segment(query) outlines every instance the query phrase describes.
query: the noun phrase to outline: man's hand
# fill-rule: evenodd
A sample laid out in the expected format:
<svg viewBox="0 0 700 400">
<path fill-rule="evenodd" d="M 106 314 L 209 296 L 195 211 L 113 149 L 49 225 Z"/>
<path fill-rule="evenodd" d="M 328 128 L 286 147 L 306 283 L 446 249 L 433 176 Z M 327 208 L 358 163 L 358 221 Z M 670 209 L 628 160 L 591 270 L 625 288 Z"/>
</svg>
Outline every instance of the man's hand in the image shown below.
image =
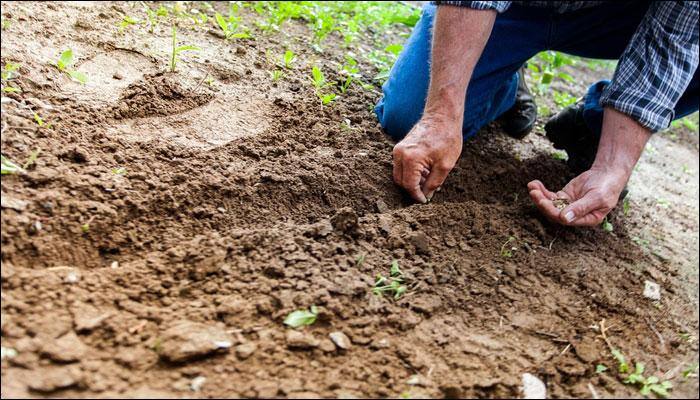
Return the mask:
<svg viewBox="0 0 700 400">
<path fill-rule="evenodd" d="M 415 200 L 424 203 L 430 200 L 435 190 L 442 184 L 460 156 L 462 145 L 462 128 L 466 90 L 474 68 L 489 37 L 496 17 L 495 10 L 478 10 L 462 7 L 445 5 L 438 7 L 433 28 L 430 80 L 423 116 L 402 141 L 395 146 L 393 153 L 393 175 L 395 182 L 407 190 Z"/>
<path fill-rule="evenodd" d="M 394 147 L 393 154 L 393 177 L 395 182 L 406 190 L 418 202 L 425 203 L 431 199 L 434 193 L 442 184 L 456 163 L 461 153 L 462 143 L 461 127 L 453 121 L 444 122 L 423 117 L 412 129 L 405 138 Z"/>
<path fill-rule="evenodd" d="M 554 193 L 550 191 L 538 179 L 527 184 L 530 196 L 541 212 L 551 221 L 572 226 L 595 226 L 600 224 L 608 213 L 614 208 L 623 189 L 629 177 L 624 171 L 611 171 L 596 169 L 587 171 L 570 181 L 561 191 Z M 562 200 L 562 205 L 569 204 L 560 209 L 555 204 L 555 200 Z"/>
<path fill-rule="evenodd" d="M 554 222 L 574 226 L 595 226 L 601 223 L 604 217 L 616 206 L 620 194 L 624 188 L 651 134 L 648 130 L 630 117 L 611 108 L 605 108 L 602 129 L 602 133 L 595 160 L 590 170 L 585 172 L 572 180 L 560 191 L 556 193 L 550 192 L 538 179 L 529 183 L 528 188 L 531 199 L 545 216 Z M 555 206 L 554 201 L 560 199 L 569 204 L 560 209 Z"/>
</svg>

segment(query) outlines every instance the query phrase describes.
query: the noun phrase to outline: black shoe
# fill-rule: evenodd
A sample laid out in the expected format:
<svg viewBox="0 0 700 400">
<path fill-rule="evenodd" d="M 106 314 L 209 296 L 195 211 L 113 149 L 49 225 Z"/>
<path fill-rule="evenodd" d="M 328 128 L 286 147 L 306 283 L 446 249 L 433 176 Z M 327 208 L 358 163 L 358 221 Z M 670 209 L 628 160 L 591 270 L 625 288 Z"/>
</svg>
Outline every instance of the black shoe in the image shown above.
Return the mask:
<svg viewBox="0 0 700 400">
<path fill-rule="evenodd" d="M 497 119 L 500 123 L 503 130 L 510 136 L 517 139 L 522 139 L 533 129 L 537 116 L 537 108 L 534 99 L 526 85 L 524 74 L 524 65 L 519 71 L 519 81 L 516 96 L 516 101 L 513 107 L 504 113 Z"/>
<path fill-rule="evenodd" d="M 572 172 L 577 176 L 591 168 L 595 159 L 600 138 L 598 135 L 593 133 L 587 126 L 583 117 L 583 112 L 584 108 L 583 101 L 579 100 L 576 104 L 567 107 L 548 120 L 544 127 L 547 137 L 556 149 L 565 150 L 568 156 L 567 164 Z M 626 186 L 620 195 L 619 200 L 625 199 L 629 191 Z"/>
</svg>

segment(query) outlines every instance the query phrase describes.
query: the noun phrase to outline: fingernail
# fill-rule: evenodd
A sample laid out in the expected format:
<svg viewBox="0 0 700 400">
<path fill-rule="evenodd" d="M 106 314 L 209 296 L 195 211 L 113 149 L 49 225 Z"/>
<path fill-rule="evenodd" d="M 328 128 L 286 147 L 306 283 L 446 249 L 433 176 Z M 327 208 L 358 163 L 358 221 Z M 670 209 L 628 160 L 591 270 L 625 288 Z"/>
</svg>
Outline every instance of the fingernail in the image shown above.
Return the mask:
<svg viewBox="0 0 700 400">
<path fill-rule="evenodd" d="M 426 195 L 427 202 L 430 202 L 431 201 L 434 194 L 434 192 L 432 192 Z"/>
<path fill-rule="evenodd" d="M 572 222 L 574 220 L 575 216 L 575 215 L 573 211 L 569 211 L 565 214 L 565 218 L 567 222 Z"/>
</svg>

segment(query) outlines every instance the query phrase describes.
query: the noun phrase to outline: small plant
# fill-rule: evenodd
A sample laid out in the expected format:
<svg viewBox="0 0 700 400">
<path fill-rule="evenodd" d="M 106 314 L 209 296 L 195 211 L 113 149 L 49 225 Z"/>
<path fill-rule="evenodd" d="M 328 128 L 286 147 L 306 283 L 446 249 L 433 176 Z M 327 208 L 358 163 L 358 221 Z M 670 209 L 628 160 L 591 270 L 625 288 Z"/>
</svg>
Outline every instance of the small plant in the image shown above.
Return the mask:
<svg viewBox="0 0 700 400">
<path fill-rule="evenodd" d="M 556 160 L 562 161 L 566 161 L 568 158 L 568 154 L 564 151 L 560 151 L 554 150 L 556 151 L 552 152 L 552 157 Z"/>
<path fill-rule="evenodd" d="M 623 213 L 626 217 L 629 213 L 629 212 L 631 209 L 629 197 L 625 197 L 625 198 L 623 201 Z"/>
<path fill-rule="evenodd" d="M 291 70 L 293 61 L 297 58 L 294 52 L 290 50 L 286 50 L 283 56 L 283 59 L 284 67 Z"/>
<path fill-rule="evenodd" d="M 232 3 L 230 9 L 228 18 L 224 18 L 221 14 L 215 12 L 215 19 L 218 25 L 222 30 L 226 39 L 245 39 L 251 37 L 247 28 L 240 25 L 241 18 L 236 15 L 238 9 L 236 4 Z"/>
<path fill-rule="evenodd" d="M 695 363 L 687 367 L 682 371 L 682 375 L 683 379 L 687 379 L 692 376 L 697 376 L 698 366 L 698 362 Z"/>
<path fill-rule="evenodd" d="M 176 68 L 177 58 L 178 54 L 184 51 L 196 51 L 200 50 L 197 46 L 189 45 L 177 46 L 176 31 L 175 25 L 172 28 L 172 52 L 171 57 L 170 68 L 171 72 L 175 72 Z"/>
<path fill-rule="evenodd" d="M 323 93 L 323 90 L 332 83 L 327 82 L 325 77 L 323 73 L 317 66 L 312 66 L 312 81 L 314 85 L 316 94 L 321 101 L 322 105 L 326 105 L 332 102 L 337 96 L 332 93 Z"/>
<path fill-rule="evenodd" d="M 285 319 L 283 323 L 293 328 L 299 328 L 297 327 L 312 325 L 316 321 L 317 317 L 318 311 L 316 306 L 312 305 L 309 310 L 297 310 L 290 313 Z"/>
<path fill-rule="evenodd" d="M 5 66 L 2 69 L 1 75 L 2 87 L 2 92 L 5 93 L 19 92 L 21 90 L 16 87 L 11 85 L 9 81 L 15 78 L 19 75 L 19 69 L 21 65 L 9 62 L 6 62 Z"/>
<path fill-rule="evenodd" d="M 397 260 L 393 260 L 391 266 L 390 271 L 390 275 L 388 278 L 378 273 L 374 286 L 372 290 L 375 295 L 381 295 L 385 293 L 393 294 L 393 298 L 397 300 L 409 289 L 404 284 L 404 275 L 400 268 Z"/>
<path fill-rule="evenodd" d="M 0 175 L 3 175 L 21 173 L 25 171 L 21 167 L 10 160 L 10 159 L 3 155 L 0 155 L 1 163 Z"/>
<path fill-rule="evenodd" d="M 41 151 L 41 149 L 37 149 L 31 152 L 29 157 L 22 167 L 25 170 L 29 169 L 30 166 L 34 165 Z"/>
<path fill-rule="evenodd" d="M 553 92 L 553 99 L 555 104 L 561 108 L 563 108 L 573 104 L 577 101 L 577 98 L 573 96 L 567 92 L 562 92 L 555 90 Z"/>
<path fill-rule="evenodd" d="M 639 393 L 646 397 L 652 392 L 665 399 L 669 394 L 668 392 L 673 386 L 670 381 L 661 381 L 658 377 L 654 376 L 644 377 L 643 372 L 644 374 L 645 365 L 639 362 L 635 364 L 635 371 L 630 374 L 624 381 L 624 383 L 634 385 L 640 386 Z"/>
<path fill-rule="evenodd" d="M 155 29 L 159 24 L 159 17 L 167 17 L 169 11 L 162 5 L 156 10 L 151 9 L 149 6 L 145 5 L 145 10 L 147 15 L 147 19 L 149 24 L 149 33 L 153 33 Z"/>
<path fill-rule="evenodd" d="M 283 77 L 283 74 L 281 70 L 276 69 L 272 71 L 269 71 L 273 82 L 277 82 L 279 80 Z"/>
<path fill-rule="evenodd" d="M 340 88 L 341 93 L 345 93 L 349 88 L 353 81 L 357 79 L 361 76 L 359 73 L 359 69 L 357 65 L 357 61 L 350 55 L 346 55 L 345 58 L 346 61 L 339 72 L 339 74 L 345 76 L 345 80 L 341 83 Z"/>
<path fill-rule="evenodd" d="M 73 57 L 73 53 L 72 49 L 68 49 L 63 51 L 60 56 L 55 65 L 59 70 L 59 71 L 67 73 L 71 78 L 83 84 L 87 83 L 87 76 L 81 72 L 71 69 L 74 61 Z"/>
<path fill-rule="evenodd" d="M 516 238 L 514 236 L 510 236 L 507 241 L 503 243 L 501 247 L 500 254 L 503 257 L 508 258 L 512 258 L 513 256 L 513 252 L 518 249 L 517 248 L 516 246 L 509 246 L 510 243 L 516 241 Z"/>
<path fill-rule="evenodd" d="M 617 349 L 612 349 L 611 352 L 612 355 L 618 363 L 618 371 L 621 373 L 625 373 L 629 372 L 629 364 L 627 363 L 625 358 L 623 354 Z"/>
<path fill-rule="evenodd" d="M 606 232 L 608 233 L 612 233 L 614 228 L 613 227 L 612 223 L 605 217 L 602 223 L 601 224 L 602 229 Z"/>
<path fill-rule="evenodd" d="M 597 364 L 596 367 L 595 371 L 598 375 L 599 374 L 603 373 L 608 370 L 607 366 L 606 366 L 602 364 Z"/>
<path fill-rule="evenodd" d="M 138 20 L 127 15 L 124 15 L 120 23 L 119 24 L 119 33 L 123 33 L 126 28 L 132 25 L 135 25 L 140 23 Z"/>
<path fill-rule="evenodd" d="M 122 167 L 117 167 L 119 168 L 113 168 L 111 172 L 116 175 L 126 175 L 127 173 L 127 172 L 126 168 Z"/>
</svg>

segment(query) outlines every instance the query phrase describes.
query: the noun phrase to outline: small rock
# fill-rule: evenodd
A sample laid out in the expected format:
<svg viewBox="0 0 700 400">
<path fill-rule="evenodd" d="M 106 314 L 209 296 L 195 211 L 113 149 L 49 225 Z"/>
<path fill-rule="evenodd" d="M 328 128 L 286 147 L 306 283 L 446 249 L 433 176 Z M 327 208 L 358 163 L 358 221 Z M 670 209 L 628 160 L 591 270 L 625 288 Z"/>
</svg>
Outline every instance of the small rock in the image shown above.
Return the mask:
<svg viewBox="0 0 700 400">
<path fill-rule="evenodd" d="M 337 331 L 329 334 L 329 336 L 331 340 L 339 349 L 346 350 L 350 348 L 351 346 L 351 342 L 349 338 L 343 332 Z"/>
<path fill-rule="evenodd" d="M 68 271 L 64 279 L 64 282 L 72 284 L 77 282 L 80 280 L 80 276 L 79 272 L 75 270 L 70 270 L 72 271 Z"/>
<path fill-rule="evenodd" d="M 659 301 L 661 296 L 660 287 L 657 283 L 651 281 L 645 280 L 644 285 L 643 296 L 651 300 L 655 301 Z"/>
<path fill-rule="evenodd" d="M 3 193 L 0 197 L 0 208 L 7 208 L 12 209 L 16 211 L 22 211 L 26 208 L 29 203 L 28 201 L 22 200 Z"/>
<path fill-rule="evenodd" d="M 110 266 L 110 268 L 115 269 L 117 269 L 119 266 L 119 262 L 117 261 L 113 261 Z"/>
<path fill-rule="evenodd" d="M 352 208 L 348 207 L 343 207 L 332 217 L 331 221 L 333 228 L 339 231 L 346 233 L 350 233 L 356 230 L 358 226 L 358 216 Z"/>
<path fill-rule="evenodd" d="M 158 351 L 159 356 L 167 361 L 174 362 L 181 362 L 203 357 L 215 352 L 228 349 L 232 346 L 232 339 L 229 334 L 220 328 L 190 321 L 182 320 L 175 323 L 167 330 L 163 333 Z"/>
<path fill-rule="evenodd" d="M 336 346 L 335 345 L 331 340 L 327 339 L 323 339 L 320 341 L 319 348 L 325 353 L 331 353 L 335 351 L 336 350 Z"/>
<path fill-rule="evenodd" d="M 79 361 L 87 351 L 87 348 L 73 331 L 71 331 L 57 339 L 47 342 L 43 347 L 41 353 L 56 362 L 66 363 Z"/>
<path fill-rule="evenodd" d="M 113 78 L 117 80 L 121 80 L 123 79 L 123 75 L 121 73 L 117 72 L 116 71 L 113 75 Z"/>
<path fill-rule="evenodd" d="M 0 346 L 0 360 L 3 360 L 7 358 L 9 359 L 13 358 L 17 356 L 17 352 L 15 349 L 2 346 L 1 348 Z"/>
<path fill-rule="evenodd" d="M 385 213 L 389 211 L 389 208 L 385 201 L 381 200 L 377 200 L 375 204 L 376 208 L 379 213 Z"/>
<path fill-rule="evenodd" d="M 249 342 L 248 343 L 244 343 L 239 345 L 235 348 L 236 355 L 239 359 L 244 360 L 250 357 L 257 349 L 257 347 L 255 343 Z"/>
<path fill-rule="evenodd" d="M 321 238 L 326 236 L 332 232 L 333 228 L 329 220 L 322 220 L 312 225 L 307 229 L 306 234 L 311 237 L 316 238 Z"/>
<path fill-rule="evenodd" d="M 427 236 L 424 232 L 419 232 L 414 233 L 410 235 L 409 240 L 414 246 L 418 253 L 428 254 L 430 250 L 429 244 L 429 240 Z"/>
<path fill-rule="evenodd" d="M 78 384 L 81 378 L 80 370 L 75 366 L 70 367 L 52 369 L 37 371 L 28 379 L 28 387 L 35 391 L 46 393 L 52 392 L 61 389 L 69 388 Z"/>
<path fill-rule="evenodd" d="M 315 348 L 319 346 L 319 342 L 312 334 L 308 334 L 293 330 L 289 330 L 286 335 L 286 340 L 288 348 L 303 349 L 308 349 Z"/>
<path fill-rule="evenodd" d="M 545 384 L 541 380 L 535 376 L 525 372 L 522 376 L 522 391 L 524 399 L 545 399 L 547 393 Z"/>
<path fill-rule="evenodd" d="M 190 384 L 190 386 L 191 390 L 195 392 L 199 392 L 206 381 L 206 378 L 202 376 L 198 376 L 194 378 L 193 378 Z"/>
</svg>

